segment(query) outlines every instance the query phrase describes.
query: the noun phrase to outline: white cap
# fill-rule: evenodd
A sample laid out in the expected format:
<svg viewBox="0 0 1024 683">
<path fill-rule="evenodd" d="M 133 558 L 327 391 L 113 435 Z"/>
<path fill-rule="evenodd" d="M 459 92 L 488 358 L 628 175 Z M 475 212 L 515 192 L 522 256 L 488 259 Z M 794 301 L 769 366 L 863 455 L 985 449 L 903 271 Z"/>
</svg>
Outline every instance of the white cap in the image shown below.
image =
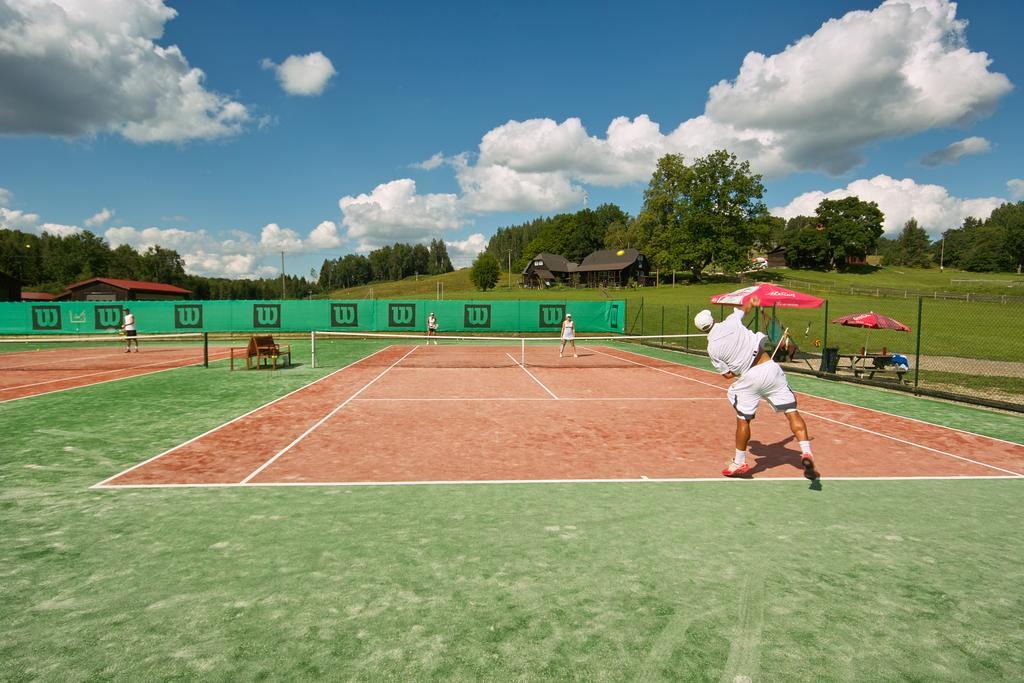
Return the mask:
<svg viewBox="0 0 1024 683">
<path fill-rule="evenodd" d="M 565 315 L 565 319 L 566 317 L 567 319 L 572 317 L 572 315 L 568 313 Z"/>
<path fill-rule="evenodd" d="M 715 321 L 710 310 L 704 309 L 694 316 L 694 322 L 698 329 L 702 331 L 707 331 L 714 325 Z"/>
</svg>

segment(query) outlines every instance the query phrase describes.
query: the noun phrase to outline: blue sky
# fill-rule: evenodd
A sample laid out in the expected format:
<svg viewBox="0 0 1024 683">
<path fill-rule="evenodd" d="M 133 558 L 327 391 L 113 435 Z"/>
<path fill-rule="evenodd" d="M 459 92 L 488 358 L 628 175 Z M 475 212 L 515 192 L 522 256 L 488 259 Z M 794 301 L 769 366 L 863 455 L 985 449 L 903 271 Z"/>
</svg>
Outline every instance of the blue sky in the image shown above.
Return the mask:
<svg viewBox="0 0 1024 683">
<path fill-rule="evenodd" d="M 779 216 L 811 213 L 822 197 L 854 194 L 879 202 L 893 232 L 913 215 L 934 235 L 1024 195 L 1021 82 L 1024 57 L 1016 29 L 1024 23 L 1024 3 L 973 0 L 956 4 L 943 0 L 682 3 L 649 2 L 381 3 L 76 0 L 0 0 L 0 222 L 9 227 L 63 234 L 84 229 L 140 249 L 156 243 L 179 250 L 190 272 L 231 277 L 276 275 L 284 249 L 289 272 L 307 273 L 326 258 L 400 241 L 445 240 L 456 264 L 467 264 L 498 227 L 564 211 L 612 201 L 635 215 L 657 157 L 672 151 L 693 158 L 724 146 L 765 174 L 766 202 Z"/>
</svg>

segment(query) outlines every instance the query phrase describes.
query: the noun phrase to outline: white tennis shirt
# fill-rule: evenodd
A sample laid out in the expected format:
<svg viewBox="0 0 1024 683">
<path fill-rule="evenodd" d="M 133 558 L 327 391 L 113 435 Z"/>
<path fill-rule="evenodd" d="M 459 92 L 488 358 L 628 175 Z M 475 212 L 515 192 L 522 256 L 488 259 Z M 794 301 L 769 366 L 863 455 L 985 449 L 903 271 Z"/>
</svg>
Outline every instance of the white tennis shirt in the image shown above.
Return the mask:
<svg viewBox="0 0 1024 683">
<path fill-rule="evenodd" d="M 743 325 L 744 311 L 738 308 L 721 322 L 714 325 L 708 335 L 708 353 L 714 367 L 721 375 L 730 372 L 739 377 L 748 370 L 759 354 L 761 339 L 765 337 L 764 333 L 750 331 Z"/>
<path fill-rule="evenodd" d="M 124 316 L 124 329 L 127 331 L 134 330 L 136 329 L 135 322 L 135 318 L 133 314 L 129 313 Z"/>
</svg>

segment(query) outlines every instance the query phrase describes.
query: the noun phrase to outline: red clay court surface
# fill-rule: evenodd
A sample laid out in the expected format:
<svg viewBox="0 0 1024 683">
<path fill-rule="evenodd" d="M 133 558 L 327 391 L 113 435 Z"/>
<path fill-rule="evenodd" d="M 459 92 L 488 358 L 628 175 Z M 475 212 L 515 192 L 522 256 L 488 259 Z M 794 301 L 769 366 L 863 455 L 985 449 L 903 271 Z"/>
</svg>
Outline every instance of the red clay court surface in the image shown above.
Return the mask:
<svg viewBox="0 0 1024 683">
<path fill-rule="evenodd" d="M 479 347 L 472 352 L 493 356 L 493 368 L 447 367 L 446 354 L 467 352 L 441 346 L 391 346 L 95 485 L 99 487 L 180 486 L 415 484 L 453 482 L 635 481 L 725 479 L 718 473 L 731 457 L 735 418 L 724 394 L 729 382 L 714 374 L 610 347 L 581 347 L 580 356 L 538 366 L 515 364 L 518 348 Z M 797 394 L 823 478 L 1024 477 L 1024 446 L 809 396 Z M 783 417 L 761 403 L 749 448 L 752 479 L 802 479 L 798 451 Z"/>
<path fill-rule="evenodd" d="M 151 345 L 141 344 L 139 352 L 125 353 L 122 343 L 109 343 L 102 347 L 77 348 L 72 346 L 10 352 L 0 352 L 0 402 L 7 401 L 183 367 L 202 363 L 202 348 L 197 346 Z M 229 357 L 229 348 L 210 346 L 209 360 L 219 360 Z"/>
</svg>

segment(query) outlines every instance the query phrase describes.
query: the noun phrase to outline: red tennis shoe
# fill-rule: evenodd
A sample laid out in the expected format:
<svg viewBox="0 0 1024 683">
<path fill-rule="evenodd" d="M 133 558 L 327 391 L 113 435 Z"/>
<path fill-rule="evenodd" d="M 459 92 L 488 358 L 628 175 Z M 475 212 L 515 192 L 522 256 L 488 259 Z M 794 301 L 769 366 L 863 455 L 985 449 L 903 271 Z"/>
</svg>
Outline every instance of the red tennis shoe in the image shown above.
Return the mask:
<svg viewBox="0 0 1024 683">
<path fill-rule="evenodd" d="M 812 455 L 809 453 L 803 453 L 801 460 L 801 465 L 804 470 L 804 477 L 812 481 L 819 479 L 820 475 L 816 469 Z"/>
<path fill-rule="evenodd" d="M 727 477 L 741 476 L 749 473 L 750 467 L 748 463 L 738 464 L 732 461 L 726 468 L 722 470 L 722 474 Z"/>
</svg>

